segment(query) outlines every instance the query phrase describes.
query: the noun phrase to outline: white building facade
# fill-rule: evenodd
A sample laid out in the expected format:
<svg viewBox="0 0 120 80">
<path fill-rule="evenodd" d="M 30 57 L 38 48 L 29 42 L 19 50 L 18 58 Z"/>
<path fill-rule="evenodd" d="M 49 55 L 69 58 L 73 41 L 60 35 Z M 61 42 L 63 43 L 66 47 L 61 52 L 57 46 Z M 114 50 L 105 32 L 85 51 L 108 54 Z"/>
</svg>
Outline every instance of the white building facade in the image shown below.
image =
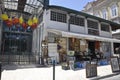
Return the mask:
<svg viewBox="0 0 120 80">
<path fill-rule="evenodd" d="M 112 30 L 120 26 L 119 24 L 108 21 L 104 19 L 99 18 L 88 14 L 70 9 L 58 6 L 49 6 L 48 9 L 44 10 L 43 15 L 43 16 L 41 19 L 41 24 L 34 30 L 33 35 L 33 40 L 32 51 L 35 52 L 40 53 L 40 56 L 44 57 L 42 58 L 47 58 L 51 57 L 55 59 L 58 63 L 64 61 L 65 55 L 70 55 L 71 50 L 74 54 L 78 55 L 82 55 L 80 56 L 79 56 L 78 60 L 84 57 L 85 57 L 88 59 L 93 59 L 97 57 L 97 55 L 95 52 L 97 49 L 101 54 L 101 58 L 106 58 L 108 59 L 115 54 L 114 53 L 113 43 L 120 43 L 120 40 L 114 39 L 112 37 Z M 115 26 L 114 28 L 112 27 Z M 83 60 L 85 60 L 84 58 Z"/>
<path fill-rule="evenodd" d="M 103 18 L 107 20 L 110 20 L 117 23 L 120 23 L 120 10 L 119 12 L 120 6 L 119 8 L 120 4 L 120 1 L 118 0 L 97 0 L 90 2 L 85 5 L 83 12 L 93 15 L 99 17 Z"/>
</svg>

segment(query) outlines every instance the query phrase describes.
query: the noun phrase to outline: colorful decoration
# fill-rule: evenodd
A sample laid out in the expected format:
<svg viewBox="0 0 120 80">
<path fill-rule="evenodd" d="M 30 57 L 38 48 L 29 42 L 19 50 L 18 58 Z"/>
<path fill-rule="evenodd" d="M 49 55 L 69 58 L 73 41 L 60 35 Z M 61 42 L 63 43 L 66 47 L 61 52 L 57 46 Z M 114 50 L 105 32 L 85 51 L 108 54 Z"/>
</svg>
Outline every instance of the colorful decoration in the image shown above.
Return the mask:
<svg viewBox="0 0 120 80">
<path fill-rule="evenodd" d="M 34 17 L 33 18 L 33 23 L 39 24 L 38 23 L 38 18 Z"/>
<path fill-rule="evenodd" d="M 13 18 L 13 20 L 12 20 L 14 25 L 18 24 L 19 23 L 19 19 L 17 18 Z"/>
<path fill-rule="evenodd" d="M 19 23 L 22 24 L 24 21 L 22 15 L 19 19 Z"/>
<path fill-rule="evenodd" d="M 12 19 L 10 17 L 7 21 L 6 19 L 5 22 L 8 27 L 12 27 L 13 23 L 12 24 Z"/>
<path fill-rule="evenodd" d="M 1 16 L 2 20 L 8 20 L 8 15 L 6 14 L 2 14 Z"/>
<path fill-rule="evenodd" d="M 27 22 L 29 26 L 32 26 L 33 22 L 32 19 L 29 19 L 28 22 Z"/>
<path fill-rule="evenodd" d="M 34 24 L 32 24 L 31 28 L 34 29 L 38 26 L 37 25 L 35 22 Z"/>
<path fill-rule="evenodd" d="M 23 21 L 22 26 L 24 29 L 27 29 L 28 25 L 24 22 Z"/>
<path fill-rule="evenodd" d="M 7 14 L 2 14 L 1 17 L 4 22 L 5 22 L 8 27 L 12 27 L 13 25 L 17 27 L 18 26 L 19 27 L 21 25 L 25 30 L 26 28 L 27 30 L 28 26 L 32 28 L 33 29 L 35 29 L 37 27 L 38 23 L 38 19 L 39 18 L 35 17 L 28 19 L 27 23 L 26 21 L 25 23 L 24 20 L 22 16 L 19 17 L 21 18 L 15 18 L 17 17 L 13 18 L 8 18 Z M 21 24 L 19 25 L 17 24 Z"/>
</svg>

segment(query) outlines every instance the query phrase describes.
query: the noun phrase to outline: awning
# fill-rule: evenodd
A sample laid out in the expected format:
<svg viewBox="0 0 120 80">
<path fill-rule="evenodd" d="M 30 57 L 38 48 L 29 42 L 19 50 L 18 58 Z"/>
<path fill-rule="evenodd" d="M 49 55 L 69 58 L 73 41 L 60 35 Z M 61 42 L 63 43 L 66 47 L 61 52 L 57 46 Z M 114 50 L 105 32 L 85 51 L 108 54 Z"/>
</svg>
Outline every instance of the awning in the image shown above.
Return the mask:
<svg viewBox="0 0 120 80">
<path fill-rule="evenodd" d="M 76 33 L 63 31 L 54 29 L 47 29 L 49 33 L 50 32 L 55 33 L 61 35 L 63 37 L 72 37 L 82 39 L 86 39 L 91 40 L 100 41 L 109 42 L 120 43 L 120 40 L 112 38 L 108 38 L 104 37 L 96 36 L 84 34 Z"/>
</svg>

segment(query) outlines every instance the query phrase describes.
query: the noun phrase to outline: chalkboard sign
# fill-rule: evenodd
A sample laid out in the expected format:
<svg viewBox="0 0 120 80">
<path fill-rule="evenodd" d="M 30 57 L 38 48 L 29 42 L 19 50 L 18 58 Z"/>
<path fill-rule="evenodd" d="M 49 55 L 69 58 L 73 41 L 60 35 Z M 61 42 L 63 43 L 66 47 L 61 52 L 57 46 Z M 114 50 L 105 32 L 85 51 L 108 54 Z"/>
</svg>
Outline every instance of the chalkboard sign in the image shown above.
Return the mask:
<svg viewBox="0 0 120 80">
<path fill-rule="evenodd" d="M 97 65 L 95 64 L 87 63 L 86 66 L 86 77 L 88 78 L 97 76 Z"/>
<path fill-rule="evenodd" d="M 120 70 L 119 64 L 118 57 L 111 57 L 111 64 L 112 72 L 119 72 Z"/>
</svg>

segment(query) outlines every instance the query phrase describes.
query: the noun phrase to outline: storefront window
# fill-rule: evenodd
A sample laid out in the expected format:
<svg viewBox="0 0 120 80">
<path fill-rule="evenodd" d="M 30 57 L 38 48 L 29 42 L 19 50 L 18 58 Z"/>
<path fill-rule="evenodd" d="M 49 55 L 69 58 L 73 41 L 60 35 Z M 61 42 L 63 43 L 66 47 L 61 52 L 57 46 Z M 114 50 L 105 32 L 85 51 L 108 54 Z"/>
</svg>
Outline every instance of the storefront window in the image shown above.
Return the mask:
<svg viewBox="0 0 120 80">
<path fill-rule="evenodd" d="M 111 53 L 111 44 L 108 42 L 102 42 L 101 45 L 101 49 L 102 47 L 101 52 L 103 52 L 105 58 L 110 57 Z"/>
</svg>

